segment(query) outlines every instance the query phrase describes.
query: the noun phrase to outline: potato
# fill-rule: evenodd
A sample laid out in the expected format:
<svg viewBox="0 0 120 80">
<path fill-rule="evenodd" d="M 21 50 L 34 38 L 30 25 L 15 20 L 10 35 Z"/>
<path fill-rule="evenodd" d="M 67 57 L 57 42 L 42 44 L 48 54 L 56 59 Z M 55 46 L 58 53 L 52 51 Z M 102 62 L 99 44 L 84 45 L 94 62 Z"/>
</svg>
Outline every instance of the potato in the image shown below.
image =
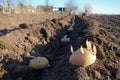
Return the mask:
<svg viewBox="0 0 120 80">
<path fill-rule="evenodd" d="M 45 68 L 49 66 L 49 60 L 48 62 L 47 58 L 43 57 L 37 57 L 35 58 L 31 60 L 30 59 L 29 67 L 31 67 L 33 69 L 41 69 Z"/>
<path fill-rule="evenodd" d="M 96 48 L 94 44 L 92 48 L 90 41 L 89 43 L 89 41 L 86 41 L 87 48 L 83 48 L 82 45 L 80 49 L 78 49 L 74 52 L 72 48 L 71 47 L 71 52 L 74 53 L 70 56 L 69 61 L 72 65 L 81 66 L 86 67 L 92 64 L 96 61 Z"/>
</svg>

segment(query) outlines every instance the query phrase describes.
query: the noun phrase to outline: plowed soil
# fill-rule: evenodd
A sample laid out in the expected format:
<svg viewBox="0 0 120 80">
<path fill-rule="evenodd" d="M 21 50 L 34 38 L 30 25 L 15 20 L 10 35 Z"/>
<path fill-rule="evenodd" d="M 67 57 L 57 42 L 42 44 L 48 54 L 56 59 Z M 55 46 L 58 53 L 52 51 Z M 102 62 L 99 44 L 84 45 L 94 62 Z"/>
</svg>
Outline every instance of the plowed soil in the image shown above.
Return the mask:
<svg viewBox="0 0 120 80">
<path fill-rule="evenodd" d="M 0 28 L 0 80 L 120 80 L 120 16 L 118 15 L 93 15 L 86 17 L 82 17 L 77 15 L 74 15 L 70 16 L 64 16 L 60 18 L 52 18 L 43 22 L 29 23 L 21 23 L 19 26 L 15 27 L 2 24 L 6 22 L 5 18 L 1 19 L 0 20 L 1 27 Z M 74 49 L 75 50 L 79 49 L 82 44 L 84 48 L 85 47 L 86 47 L 85 43 L 87 39 L 96 45 L 97 49 L 97 59 L 95 63 L 89 66 L 84 68 L 85 67 L 71 65 L 69 62 L 69 58 L 72 53 L 71 53 L 70 49 L 70 45 L 72 45 Z M 51 66 L 43 69 L 41 70 L 37 70 L 31 69 L 28 65 L 33 56 L 43 56 L 47 58 L 48 59 Z M 66 43 L 62 43 L 61 40 L 66 34 L 70 39 L 70 42 Z M 75 23 L 73 26 L 73 31 L 67 31 L 67 30 L 72 24 L 73 19 Z M 19 23 L 14 22 L 14 25 L 17 24 Z M 8 27 L 3 27 L 6 26 Z"/>
</svg>

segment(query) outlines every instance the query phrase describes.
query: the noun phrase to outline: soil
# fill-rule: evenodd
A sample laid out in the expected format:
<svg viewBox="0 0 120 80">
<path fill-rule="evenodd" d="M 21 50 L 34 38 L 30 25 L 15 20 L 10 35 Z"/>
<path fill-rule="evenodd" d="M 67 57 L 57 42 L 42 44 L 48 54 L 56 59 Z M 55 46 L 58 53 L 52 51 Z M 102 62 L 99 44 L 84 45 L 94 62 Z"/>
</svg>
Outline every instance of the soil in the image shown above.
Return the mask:
<svg viewBox="0 0 120 80">
<path fill-rule="evenodd" d="M 120 80 L 120 15 L 94 15 L 83 17 L 82 17 L 78 15 L 64 16 L 60 18 L 56 17 L 52 17 L 45 21 L 39 22 L 39 18 L 35 18 L 32 23 L 22 23 L 22 22 L 18 20 L 18 23 L 14 22 L 15 16 L 12 16 L 13 21 L 14 25 L 9 23 L 7 23 L 9 18 L 6 18 L 6 15 L 2 15 L 0 21 L 0 74 L 0 80 Z M 97 59 L 95 63 L 87 67 L 75 66 L 70 64 L 69 62 L 69 58 L 71 54 L 70 48 L 71 44 L 75 50 L 79 49 L 82 44 L 84 48 L 85 47 L 86 47 L 85 43 L 87 39 L 97 46 Z M 45 57 L 49 60 L 50 66 L 41 70 L 37 70 L 31 69 L 28 65 L 33 56 L 41 56 Z M 67 36 L 70 37 L 70 42 L 66 43 L 61 43 L 61 38 L 65 36 L 65 35 L 69 35 Z M 67 31 L 67 30 L 72 24 L 73 19 L 75 23 L 73 26 L 73 31 Z"/>
</svg>

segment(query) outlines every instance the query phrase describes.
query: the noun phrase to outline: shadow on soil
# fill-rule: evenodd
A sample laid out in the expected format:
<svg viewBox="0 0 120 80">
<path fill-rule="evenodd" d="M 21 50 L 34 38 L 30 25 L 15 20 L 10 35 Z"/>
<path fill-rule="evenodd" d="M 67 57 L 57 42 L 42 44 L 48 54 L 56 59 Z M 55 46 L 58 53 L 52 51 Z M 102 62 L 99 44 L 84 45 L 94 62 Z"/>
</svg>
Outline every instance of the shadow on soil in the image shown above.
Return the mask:
<svg viewBox="0 0 120 80">
<path fill-rule="evenodd" d="M 11 32 L 19 29 L 20 28 L 16 28 L 12 29 L 6 29 L 0 30 L 0 37 L 6 35 Z"/>
</svg>

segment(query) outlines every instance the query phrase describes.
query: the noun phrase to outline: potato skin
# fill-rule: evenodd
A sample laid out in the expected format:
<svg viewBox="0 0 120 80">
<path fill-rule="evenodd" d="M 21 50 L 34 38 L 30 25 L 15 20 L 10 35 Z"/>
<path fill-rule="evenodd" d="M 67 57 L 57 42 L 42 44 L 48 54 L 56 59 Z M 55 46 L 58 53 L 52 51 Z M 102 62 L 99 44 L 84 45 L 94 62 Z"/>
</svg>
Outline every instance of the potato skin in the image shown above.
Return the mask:
<svg viewBox="0 0 120 80">
<path fill-rule="evenodd" d="M 42 69 L 48 67 L 49 63 L 50 62 L 46 59 L 48 58 L 42 57 L 37 57 L 35 58 L 31 60 L 30 59 L 29 67 L 33 69 Z"/>
<path fill-rule="evenodd" d="M 84 54 L 80 52 L 80 49 L 79 49 L 74 52 L 73 53 L 70 57 L 69 59 L 69 63 L 71 63 L 73 65 L 86 67 L 92 64 L 96 61 L 96 55 L 93 55 L 92 52 L 88 51 L 85 47 L 84 49 Z"/>
</svg>

